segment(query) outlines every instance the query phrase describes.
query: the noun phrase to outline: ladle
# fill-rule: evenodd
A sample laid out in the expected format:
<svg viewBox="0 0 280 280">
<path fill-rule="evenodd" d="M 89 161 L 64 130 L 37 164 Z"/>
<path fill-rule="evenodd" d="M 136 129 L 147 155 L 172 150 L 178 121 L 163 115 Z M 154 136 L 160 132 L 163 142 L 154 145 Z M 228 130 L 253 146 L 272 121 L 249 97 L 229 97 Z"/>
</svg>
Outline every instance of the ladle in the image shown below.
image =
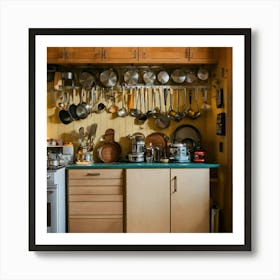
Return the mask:
<svg viewBox="0 0 280 280">
<path fill-rule="evenodd" d="M 142 95 L 144 95 L 143 89 L 141 87 L 140 98 L 140 114 L 136 117 L 138 122 L 142 124 L 147 120 L 147 115 L 141 111 L 142 109 Z"/>
<path fill-rule="evenodd" d="M 157 93 L 155 88 L 154 88 L 152 93 L 153 103 L 153 109 L 151 113 L 151 116 L 152 114 L 153 118 L 157 118 L 157 116 L 160 112 L 160 110 L 158 106 L 157 108 L 156 97 Z"/>
<path fill-rule="evenodd" d="M 164 115 L 161 111 L 161 98 L 160 101 L 160 113 L 159 113 L 155 122 L 156 126 L 161 129 L 164 129 L 170 126 L 170 117 L 169 117 L 166 109 L 166 105 L 168 89 L 166 87 L 164 90 L 164 99 L 165 113 Z"/>
<path fill-rule="evenodd" d="M 201 109 L 206 110 L 212 109 L 211 108 L 211 104 L 210 106 L 207 102 L 207 88 L 202 88 L 203 104 L 202 102 Z"/>
<path fill-rule="evenodd" d="M 135 88 L 134 97 L 135 101 L 134 103 L 136 107 L 130 110 L 130 112 L 131 116 L 135 117 L 139 115 L 140 114 L 140 110 L 139 112 L 137 105 L 138 107 L 138 101 L 139 97 L 137 96 L 139 96 L 138 92 L 138 88 Z"/>
<path fill-rule="evenodd" d="M 177 103 L 177 111 L 174 117 L 174 120 L 177 122 L 181 121 L 183 117 L 183 115 L 180 111 L 179 98 L 179 92 L 178 89 L 176 93 Z"/>
<path fill-rule="evenodd" d="M 120 117 L 124 117 L 128 115 L 128 112 L 126 108 L 125 107 L 124 103 L 125 87 L 123 87 L 122 90 L 122 109 L 121 107 L 118 111 L 118 116 Z"/>
<path fill-rule="evenodd" d="M 192 91 L 190 88 L 189 95 L 189 107 L 187 111 L 187 117 L 193 118 L 193 117 L 195 114 L 194 110 L 192 108 Z"/>
<path fill-rule="evenodd" d="M 200 112 L 198 102 L 198 89 L 196 86 L 195 91 L 195 100 L 197 108 L 197 110 L 194 115 L 193 118 L 195 119 L 199 117 L 201 113 Z"/>
<path fill-rule="evenodd" d="M 173 93 L 173 89 L 170 89 L 170 108 L 168 114 L 168 115 L 170 118 L 174 118 L 176 114 L 175 110 L 173 110 L 173 98 L 172 100 Z"/>
</svg>

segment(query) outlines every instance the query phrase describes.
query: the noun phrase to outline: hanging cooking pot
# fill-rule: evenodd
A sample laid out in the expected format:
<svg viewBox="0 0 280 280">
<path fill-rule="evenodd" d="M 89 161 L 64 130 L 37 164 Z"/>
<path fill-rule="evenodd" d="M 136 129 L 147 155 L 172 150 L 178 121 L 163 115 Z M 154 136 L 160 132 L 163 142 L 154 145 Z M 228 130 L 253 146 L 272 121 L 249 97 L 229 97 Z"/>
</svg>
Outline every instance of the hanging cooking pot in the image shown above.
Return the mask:
<svg viewBox="0 0 280 280">
<path fill-rule="evenodd" d="M 158 81 L 162 84 L 166 84 L 169 80 L 169 74 L 165 71 L 160 71 L 157 76 Z"/>
<path fill-rule="evenodd" d="M 68 124 L 72 122 L 73 119 L 72 118 L 68 110 L 69 98 L 69 93 L 66 93 L 67 99 L 66 97 L 66 102 L 65 109 L 59 111 L 59 117 L 60 121 L 64 124 Z"/>
<path fill-rule="evenodd" d="M 156 78 L 156 75 L 151 71 L 145 71 L 143 75 L 143 79 L 145 83 L 145 84 L 149 85 L 153 85 L 154 82 Z"/>
<path fill-rule="evenodd" d="M 80 102 L 77 107 L 76 109 L 76 113 L 79 118 L 81 119 L 85 119 L 87 117 L 88 113 L 87 109 L 86 108 L 86 104 L 83 100 L 84 89 L 82 89 L 82 92 L 80 98 Z"/>
<path fill-rule="evenodd" d="M 135 70 L 129 70 L 124 73 L 124 80 L 127 84 L 132 85 L 136 85 L 138 82 L 139 77 L 139 73 Z"/>
<path fill-rule="evenodd" d="M 185 72 L 181 69 L 177 69 L 173 71 L 171 75 L 172 80 L 176 83 L 179 83 L 180 84 L 184 82 L 186 77 Z"/>
<path fill-rule="evenodd" d="M 76 111 L 77 109 L 77 105 L 73 103 L 70 105 L 69 106 L 68 111 L 71 116 L 73 120 L 78 120 L 81 118 L 77 115 Z M 74 88 L 73 91 L 72 99 L 74 99 L 74 93 L 76 92 Z"/>
<path fill-rule="evenodd" d="M 195 82 L 196 78 L 196 74 L 194 70 L 188 70 L 186 76 L 186 81 L 187 83 L 191 83 Z"/>
<path fill-rule="evenodd" d="M 118 78 L 117 80 L 117 75 L 115 71 L 113 69 L 109 69 L 104 71 L 100 74 L 100 82 L 106 87 L 112 87 L 116 85 Z"/>
</svg>

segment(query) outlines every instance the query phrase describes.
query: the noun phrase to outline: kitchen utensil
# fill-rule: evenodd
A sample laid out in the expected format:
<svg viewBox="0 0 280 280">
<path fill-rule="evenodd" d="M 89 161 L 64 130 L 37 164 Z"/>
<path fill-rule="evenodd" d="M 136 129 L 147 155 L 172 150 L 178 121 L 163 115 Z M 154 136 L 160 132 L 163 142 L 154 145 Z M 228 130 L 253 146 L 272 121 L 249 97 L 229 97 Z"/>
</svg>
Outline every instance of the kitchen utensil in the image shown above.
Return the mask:
<svg viewBox="0 0 280 280">
<path fill-rule="evenodd" d="M 71 116 L 73 120 L 78 120 L 81 118 L 77 115 L 76 110 L 77 112 L 77 105 L 73 103 L 71 105 L 70 104 L 68 109 L 69 113 Z M 73 89 L 72 100 L 74 99 L 75 89 Z"/>
<path fill-rule="evenodd" d="M 83 88 L 81 93 L 80 96 L 80 102 L 77 106 L 76 111 L 77 116 L 81 119 L 85 119 L 87 117 L 88 113 L 86 108 L 86 104 L 83 100 L 84 88 Z"/>
<path fill-rule="evenodd" d="M 119 145 L 114 142 L 104 142 L 98 149 L 98 156 L 101 161 L 105 163 L 110 163 L 118 161 L 120 157 L 121 150 Z"/>
<path fill-rule="evenodd" d="M 104 71 L 100 74 L 100 82 L 106 87 L 112 87 L 116 85 L 118 79 L 117 76 L 116 72 L 113 69 L 109 69 Z"/>
<path fill-rule="evenodd" d="M 141 88 L 139 99 L 140 99 L 140 112 L 136 117 L 136 121 L 137 119 L 138 124 L 142 124 L 145 123 L 146 119 L 147 121 L 147 116 L 142 110 L 142 96 L 144 99 L 144 90 L 145 89 Z"/>
<path fill-rule="evenodd" d="M 64 124 L 68 124 L 72 122 L 73 120 L 68 110 L 69 98 L 69 93 L 66 93 L 66 102 L 65 107 L 64 109 L 59 111 L 59 117 L 60 121 Z"/>
<path fill-rule="evenodd" d="M 106 107 L 104 103 L 104 88 L 102 88 L 100 93 L 98 97 L 99 103 L 97 105 L 96 113 L 101 113 L 105 111 Z"/>
<path fill-rule="evenodd" d="M 169 145 L 169 154 L 170 154 L 169 158 L 171 161 L 178 162 L 190 162 L 191 160 L 190 153 L 187 148 L 185 143 L 173 143 Z"/>
<path fill-rule="evenodd" d="M 62 84 L 64 88 L 69 88 L 67 89 L 73 88 L 74 84 L 74 79 L 73 81 L 74 76 L 72 72 L 62 72 Z"/>
<path fill-rule="evenodd" d="M 125 87 L 123 87 L 122 92 L 122 108 L 119 109 L 117 113 L 119 117 L 126 117 L 128 114 L 128 112 L 126 108 L 125 107 L 124 101 L 125 95 Z"/>
<path fill-rule="evenodd" d="M 152 133 L 147 136 L 146 135 L 145 141 L 146 147 L 150 147 L 151 144 L 154 147 L 162 147 L 160 148 L 165 149 L 167 146 L 168 136 L 166 134 L 158 132 L 153 132 L 155 133 Z"/>
<path fill-rule="evenodd" d="M 208 79 L 209 75 L 209 71 L 204 67 L 200 67 L 197 73 L 197 77 L 201 80 L 204 81 Z"/>
<path fill-rule="evenodd" d="M 207 110 L 211 109 L 211 104 L 210 106 L 207 102 L 207 88 L 202 88 L 203 104 L 202 102 L 201 109 L 203 110 Z"/>
<path fill-rule="evenodd" d="M 152 114 L 153 118 L 157 118 L 157 117 L 160 112 L 160 108 L 158 107 L 157 106 L 156 100 L 157 94 L 157 93 L 156 89 L 152 89 L 153 106 L 153 111 L 152 109 L 151 116 Z"/>
<path fill-rule="evenodd" d="M 173 108 L 173 89 L 170 89 L 170 108 L 168 114 L 169 117 L 173 119 L 174 119 L 174 118 L 176 114 L 175 110 Z"/>
<path fill-rule="evenodd" d="M 179 92 L 177 89 L 176 99 L 177 97 L 177 112 L 175 114 L 174 119 L 176 122 L 180 122 L 183 118 L 184 115 L 180 112 L 180 107 L 179 96 Z"/>
<path fill-rule="evenodd" d="M 194 153 L 193 161 L 196 162 L 203 163 L 201 162 L 206 162 L 207 158 L 207 153 L 205 149 L 203 147 L 199 146 L 200 147 L 196 147 Z"/>
<path fill-rule="evenodd" d="M 186 77 L 186 81 L 187 83 L 191 83 L 195 82 L 196 78 L 196 74 L 194 70 L 187 70 Z"/>
<path fill-rule="evenodd" d="M 138 88 L 135 88 L 134 95 L 133 94 L 134 98 L 135 103 L 134 101 L 134 103 L 136 107 L 131 109 L 130 111 L 130 115 L 134 117 L 136 117 L 140 114 L 140 110 L 138 110 L 138 98 L 139 100 L 138 96 L 139 98 Z"/>
<path fill-rule="evenodd" d="M 158 81 L 162 84 L 164 84 L 168 83 L 169 79 L 169 74 L 165 71 L 160 71 L 157 76 Z"/>
<path fill-rule="evenodd" d="M 57 90 L 61 90 L 62 86 L 62 73 L 60 72 L 55 72 L 54 77 L 54 89 Z"/>
<path fill-rule="evenodd" d="M 164 89 L 164 99 L 165 113 L 162 112 L 161 107 L 161 98 L 159 99 L 160 103 L 160 111 L 157 115 L 156 119 L 155 124 L 159 129 L 164 129 L 170 126 L 170 119 L 167 113 L 166 108 L 167 93 L 167 89 Z"/>
<path fill-rule="evenodd" d="M 144 157 L 144 152 L 142 153 L 130 153 L 128 154 L 128 158 L 129 162 L 144 162 L 145 156 Z"/>
<path fill-rule="evenodd" d="M 80 85 L 84 88 L 92 88 L 92 86 L 96 83 L 96 79 L 94 75 L 91 73 L 86 71 L 82 71 L 79 75 L 79 81 Z"/>
<path fill-rule="evenodd" d="M 201 142 L 201 135 L 198 129 L 192 125 L 186 124 L 184 125 L 182 125 L 176 128 L 172 135 L 172 143 L 181 143 L 186 140 L 189 139 L 193 140 L 197 144 Z"/>
<path fill-rule="evenodd" d="M 198 89 L 196 86 L 195 91 L 195 101 L 197 109 L 194 114 L 193 119 L 194 119 L 198 118 L 201 114 L 199 109 L 198 100 Z"/>
<path fill-rule="evenodd" d="M 196 114 L 195 113 L 192 107 L 192 90 L 190 90 L 189 93 L 189 107 L 187 111 L 187 115 L 186 116 L 190 118 L 194 118 L 192 117 Z"/>
<path fill-rule="evenodd" d="M 136 70 L 129 70 L 124 73 L 124 81 L 129 85 L 136 85 L 138 83 L 139 75 L 138 71 Z"/>
<path fill-rule="evenodd" d="M 57 107 L 61 110 L 65 108 L 65 93 L 62 93 L 60 96 L 59 101 L 57 105 Z"/>
<path fill-rule="evenodd" d="M 143 78 L 143 79 L 145 83 L 145 84 L 149 85 L 153 85 L 154 82 L 156 78 L 156 74 L 155 76 L 154 72 L 150 71 L 144 71 Z"/>
<path fill-rule="evenodd" d="M 186 78 L 185 72 L 181 69 L 177 69 L 173 71 L 171 75 L 171 77 L 173 81 L 173 82 L 178 83 L 180 84 L 184 82 Z"/>
</svg>

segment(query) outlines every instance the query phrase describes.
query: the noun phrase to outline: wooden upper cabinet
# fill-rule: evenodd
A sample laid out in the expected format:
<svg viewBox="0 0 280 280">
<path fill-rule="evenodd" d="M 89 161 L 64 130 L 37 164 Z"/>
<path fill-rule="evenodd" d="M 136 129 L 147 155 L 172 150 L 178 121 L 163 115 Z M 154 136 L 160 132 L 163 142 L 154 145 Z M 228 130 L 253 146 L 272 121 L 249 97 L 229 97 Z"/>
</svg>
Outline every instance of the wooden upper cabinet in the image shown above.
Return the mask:
<svg viewBox="0 0 280 280">
<path fill-rule="evenodd" d="M 119 63 L 132 63 L 136 64 L 147 63 L 185 64 L 191 63 L 194 64 L 198 63 L 203 64 L 217 63 L 216 48 L 200 47 L 127 47 L 47 47 L 47 62 L 50 64 L 64 64 L 62 63 L 70 64 L 89 63 L 96 64 Z"/>
<path fill-rule="evenodd" d="M 107 48 L 103 48 L 103 62 L 106 63 L 136 63 L 138 60 L 138 48 L 136 47 L 105 47 Z"/>
<path fill-rule="evenodd" d="M 48 63 L 60 64 L 63 63 L 116 63 L 136 63 L 138 60 L 138 47 L 64 47 L 49 47 L 47 51 L 47 59 Z"/>
<path fill-rule="evenodd" d="M 189 62 L 194 63 L 215 63 L 217 62 L 217 58 L 216 49 L 212 47 L 192 47 L 190 48 L 189 49 Z"/>
<path fill-rule="evenodd" d="M 139 48 L 139 62 L 146 63 L 184 63 L 188 62 L 188 52 L 187 48 L 181 47 L 141 47 L 143 48 Z"/>
</svg>

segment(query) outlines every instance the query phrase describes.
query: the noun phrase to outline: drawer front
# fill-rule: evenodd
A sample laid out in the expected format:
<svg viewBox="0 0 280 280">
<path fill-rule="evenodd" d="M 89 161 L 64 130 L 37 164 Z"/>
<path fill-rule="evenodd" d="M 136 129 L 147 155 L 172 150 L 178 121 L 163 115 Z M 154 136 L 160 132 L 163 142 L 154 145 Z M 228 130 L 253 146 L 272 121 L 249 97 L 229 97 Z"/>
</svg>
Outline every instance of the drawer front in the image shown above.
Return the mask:
<svg viewBox="0 0 280 280">
<path fill-rule="evenodd" d="M 104 195 L 110 195 L 108 194 L 114 195 L 118 195 L 123 193 L 122 188 L 121 186 L 70 186 L 68 190 L 68 195 L 93 195 L 97 194 Z"/>
<path fill-rule="evenodd" d="M 118 215 L 123 213 L 123 202 L 69 202 L 68 206 L 68 210 L 69 216 L 78 215 Z"/>
<path fill-rule="evenodd" d="M 69 178 L 68 183 L 70 187 L 75 186 L 122 186 L 123 182 L 123 180 L 121 179 L 114 179 L 106 178 L 102 179 L 98 178 L 92 179 L 94 178 L 84 178 L 80 179 L 70 179 Z"/>
<path fill-rule="evenodd" d="M 119 233 L 123 232 L 123 219 L 121 218 L 71 218 L 69 219 L 68 228 L 68 232 L 77 233 L 82 233 L 80 232 L 87 233 Z"/>
<path fill-rule="evenodd" d="M 84 202 L 88 201 L 97 202 L 108 202 L 115 201 L 119 202 L 123 201 L 123 195 L 90 195 L 86 194 L 88 195 L 69 195 L 69 201 L 72 202 Z"/>
<path fill-rule="evenodd" d="M 68 171 L 69 179 L 107 179 L 105 178 L 109 179 L 118 178 L 118 179 L 122 178 L 123 174 L 123 169 L 78 169 L 72 170 L 72 169 Z"/>
</svg>

